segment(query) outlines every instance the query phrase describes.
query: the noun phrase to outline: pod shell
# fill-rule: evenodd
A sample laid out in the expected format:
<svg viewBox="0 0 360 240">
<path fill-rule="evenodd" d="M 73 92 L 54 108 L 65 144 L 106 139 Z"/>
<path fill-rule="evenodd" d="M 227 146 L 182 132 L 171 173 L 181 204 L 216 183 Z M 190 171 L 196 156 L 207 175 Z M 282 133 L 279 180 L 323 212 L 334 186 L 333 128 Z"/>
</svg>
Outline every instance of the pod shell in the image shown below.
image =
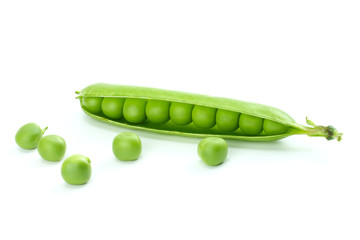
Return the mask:
<svg viewBox="0 0 360 240">
<path fill-rule="evenodd" d="M 305 127 L 295 122 L 295 120 L 283 111 L 277 108 L 261 104 L 227 98 L 217 97 L 200 94 L 154 88 L 146 87 L 124 85 L 101 83 L 97 83 L 88 86 L 77 92 L 78 98 L 87 97 L 111 97 L 134 98 L 152 99 L 193 104 L 232 111 L 238 112 L 274 121 L 286 125 L 290 126 L 289 131 L 283 134 L 266 136 L 262 135 L 256 136 L 246 136 L 228 133 L 217 134 L 207 130 L 199 130 L 189 133 L 187 127 L 173 127 L 171 123 L 164 124 L 164 128 L 159 128 L 151 123 L 138 124 L 136 125 L 125 122 L 121 122 L 109 119 L 104 116 L 99 115 L 95 115 L 82 108 L 83 111 L 91 117 L 101 121 L 119 126 L 150 131 L 152 132 L 195 137 L 204 137 L 215 136 L 230 139 L 249 141 L 272 141 L 281 139 L 304 131 Z M 186 131 L 181 131 L 182 128 Z"/>
</svg>

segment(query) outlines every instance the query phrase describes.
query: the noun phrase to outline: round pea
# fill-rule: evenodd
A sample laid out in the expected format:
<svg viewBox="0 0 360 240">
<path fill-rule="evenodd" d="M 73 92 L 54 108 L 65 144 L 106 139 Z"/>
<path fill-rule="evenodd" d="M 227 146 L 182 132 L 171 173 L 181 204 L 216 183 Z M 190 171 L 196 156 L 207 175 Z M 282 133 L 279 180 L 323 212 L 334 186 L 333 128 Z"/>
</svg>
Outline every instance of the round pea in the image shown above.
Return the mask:
<svg viewBox="0 0 360 240">
<path fill-rule="evenodd" d="M 267 135 L 277 135 L 286 133 L 289 129 L 289 126 L 276 122 L 271 120 L 265 119 L 263 125 L 264 131 L 266 134 Z"/>
<path fill-rule="evenodd" d="M 130 132 L 124 132 L 120 133 L 115 137 L 113 141 L 112 148 L 114 154 L 117 159 L 124 161 L 132 161 L 138 159 L 141 153 L 142 147 L 141 141 L 139 137 L 135 134 Z"/>
<path fill-rule="evenodd" d="M 166 101 L 156 100 L 149 100 L 146 106 L 146 115 L 149 120 L 150 121 L 156 123 L 164 123 L 168 121 L 170 119 L 169 114 L 170 102 Z"/>
<path fill-rule="evenodd" d="M 100 113 L 101 113 L 101 107 L 103 98 L 101 97 L 83 97 L 82 100 L 82 104 L 84 108 L 90 112 L 95 114 Z"/>
<path fill-rule="evenodd" d="M 216 123 L 216 113 L 217 109 L 215 108 L 208 107 L 197 105 L 195 105 L 192 112 L 192 117 L 194 125 L 201 128 L 209 128 L 213 127 Z"/>
<path fill-rule="evenodd" d="M 263 128 L 263 119 L 261 118 L 245 114 L 241 114 L 239 120 L 239 125 L 241 129 L 245 134 L 254 136 L 259 134 L 262 132 Z"/>
<path fill-rule="evenodd" d="M 33 123 L 29 123 L 24 125 L 17 131 L 17 132 L 15 136 L 15 140 L 18 145 L 22 148 L 27 149 L 35 149 L 38 145 L 39 142 L 47 128 L 47 126 L 45 129 L 41 129 L 37 124 Z"/>
<path fill-rule="evenodd" d="M 123 115 L 123 107 L 125 99 L 126 98 L 121 98 L 105 97 L 103 100 L 101 105 L 102 111 L 104 114 L 106 116 L 113 119 L 118 119 L 122 117 Z"/>
<path fill-rule="evenodd" d="M 184 126 L 192 122 L 192 112 L 194 105 L 185 103 L 172 102 L 170 108 L 170 120 L 176 124 Z"/>
<path fill-rule="evenodd" d="M 228 146 L 225 140 L 221 138 L 217 137 L 207 137 L 200 141 L 198 145 L 198 154 L 199 156 L 207 165 L 212 166 L 216 166 L 224 162 L 227 156 L 228 150 Z"/>
<path fill-rule="evenodd" d="M 126 120 L 131 123 L 141 123 L 145 121 L 146 119 L 146 114 L 145 110 L 147 102 L 148 101 L 144 99 L 128 98 L 124 101 L 123 114 Z"/>
<path fill-rule="evenodd" d="M 55 135 L 47 135 L 42 138 L 39 142 L 38 147 L 38 151 L 40 155 L 44 160 L 53 161 L 60 161 L 63 157 L 65 155 L 66 149 L 66 145 L 65 141 L 62 137 Z"/>
<path fill-rule="evenodd" d="M 81 154 L 76 154 L 67 158 L 63 163 L 61 169 L 61 174 L 65 182 L 69 184 L 75 185 L 79 185 L 87 183 L 90 179 L 92 170 L 91 169 L 91 162 L 89 158 Z"/>
<path fill-rule="evenodd" d="M 216 114 L 216 124 L 220 129 L 228 131 L 232 131 L 236 130 L 239 126 L 239 119 L 240 113 L 235 112 L 221 109 L 218 109 L 217 113 Z"/>
</svg>

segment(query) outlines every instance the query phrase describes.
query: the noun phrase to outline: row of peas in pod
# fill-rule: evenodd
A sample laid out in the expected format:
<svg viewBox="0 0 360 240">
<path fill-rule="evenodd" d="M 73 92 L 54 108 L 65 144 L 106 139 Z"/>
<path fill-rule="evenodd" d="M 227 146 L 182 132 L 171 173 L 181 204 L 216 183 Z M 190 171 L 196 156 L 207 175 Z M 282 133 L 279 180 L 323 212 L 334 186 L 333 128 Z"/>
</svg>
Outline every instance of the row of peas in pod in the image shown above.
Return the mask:
<svg viewBox="0 0 360 240">
<path fill-rule="evenodd" d="M 103 114 L 107 117 L 114 120 L 123 119 L 132 124 L 139 124 L 148 121 L 158 124 L 163 124 L 170 121 L 177 125 L 184 126 L 193 123 L 195 127 L 203 129 L 209 129 L 215 127 L 221 130 L 229 132 L 239 130 L 244 134 L 254 136 L 262 134 L 267 135 L 273 135 L 286 133 L 289 129 L 289 127 L 280 123 L 247 114 L 204 106 L 185 103 L 173 102 L 168 101 L 137 98 L 109 97 L 82 97 L 82 106 L 88 111 L 94 114 Z"/>
</svg>

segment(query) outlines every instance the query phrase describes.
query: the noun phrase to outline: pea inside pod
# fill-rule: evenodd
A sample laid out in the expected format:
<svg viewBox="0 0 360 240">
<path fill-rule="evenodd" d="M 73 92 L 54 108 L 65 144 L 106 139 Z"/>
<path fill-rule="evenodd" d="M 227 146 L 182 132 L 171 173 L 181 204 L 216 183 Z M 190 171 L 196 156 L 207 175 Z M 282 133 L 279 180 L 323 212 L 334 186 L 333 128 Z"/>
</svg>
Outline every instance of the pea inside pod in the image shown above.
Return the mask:
<svg viewBox="0 0 360 240">
<path fill-rule="evenodd" d="M 251 135 L 254 136 L 258 135 L 262 132 L 263 128 L 263 122 L 264 120 L 265 119 L 254 116 L 246 114 L 241 114 L 239 121 L 239 125 L 242 131 L 244 131 L 247 135 Z"/>
<path fill-rule="evenodd" d="M 239 119 L 240 113 L 226 110 L 220 109 L 219 108 L 216 114 L 216 123 L 219 128 L 228 131 L 233 131 L 239 128 Z"/>
<path fill-rule="evenodd" d="M 153 100 L 149 100 L 146 106 L 146 115 L 149 120 L 150 121 L 156 123 L 163 123 L 167 122 L 170 118 L 169 113 L 170 105 L 171 103 L 167 101 Z"/>
<path fill-rule="evenodd" d="M 263 129 L 265 133 L 265 134 L 270 135 L 282 134 L 288 131 L 290 127 L 285 125 L 271 120 L 265 119 L 263 123 Z"/>
<path fill-rule="evenodd" d="M 101 97 L 84 97 L 86 98 L 82 98 L 82 106 L 88 110 L 90 112 L 94 114 L 97 114 L 102 112 L 102 111 L 101 107 L 103 98 Z"/>
<path fill-rule="evenodd" d="M 273 107 L 234 99 L 215 97 L 205 95 L 145 87 L 98 83 L 89 86 L 77 92 L 83 110 L 90 116 L 96 119 L 119 126 L 145 130 L 160 133 L 196 137 L 220 137 L 226 139 L 232 139 L 248 141 L 275 141 L 296 134 L 306 134 L 310 136 L 322 136 L 329 140 L 334 139 L 341 140 L 342 135 L 332 126 L 324 127 L 307 120 L 308 126 L 299 124 L 285 112 Z M 118 119 L 113 118 L 101 108 L 101 104 L 109 98 L 117 98 L 119 102 L 123 102 L 123 106 L 116 108 L 113 113 Z"/>
<path fill-rule="evenodd" d="M 126 98 L 114 98 L 108 97 L 110 98 L 103 98 L 101 105 L 101 109 L 105 116 L 106 116 L 112 119 L 120 119 L 123 115 L 123 107 L 125 99 Z"/>
<path fill-rule="evenodd" d="M 147 102 L 147 100 L 134 98 L 126 98 L 124 102 L 123 113 L 126 120 L 131 123 L 138 124 L 144 122 L 146 119 L 146 115 L 145 110 Z"/>
<path fill-rule="evenodd" d="M 195 105 L 192 111 L 192 117 L 194 124 L 196 127 L 208 129 L 213 127 L 216 123 L 216 113 L 217 109 L 215 108 L 208 107 L 204 106 Z"/>
<path fill-rule="evenodd" d="M 192 121 L 192 113 L 194 106 L 195 105 L 185 103 L 173 102 L 172 102 L 170 107 L 169 114 L 171 121 L 177 125 L 185 126 L 186 125 L 191 123 Z"/>
</svg>

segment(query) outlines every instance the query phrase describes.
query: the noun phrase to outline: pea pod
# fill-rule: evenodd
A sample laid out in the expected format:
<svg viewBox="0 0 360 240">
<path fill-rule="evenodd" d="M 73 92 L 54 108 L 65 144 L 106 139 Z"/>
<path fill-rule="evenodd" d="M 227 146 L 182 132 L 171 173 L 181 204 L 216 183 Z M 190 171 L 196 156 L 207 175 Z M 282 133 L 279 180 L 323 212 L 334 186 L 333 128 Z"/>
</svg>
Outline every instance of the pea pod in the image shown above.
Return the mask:
<svg viewBox="0 0 360 240">
<path fill-rule="evenodd" d="M 307 119 L 308 126 L 304 126 L 295 122 L 295 120 L 286 113 L 276 108 L 260 104 L 226 98 L 215 97 L 204 95 L 145 87 L 100 83 L 96 83 L 76 92 L 83 111 L 91 117 L 104 122 L 120 126 L 167 134 L 197 137 L 221 137 L 227 139 L 232 139 L 248 141 L 273 141 L 297 134 L 306 134 L 310 136 L 322 136 L 329 140 L 336 139 L 340 141 L 343 135 L 331 126 L 319 126 Z M 106 99 L 106 109 L 102 102 Z M 104 110 L 101 110 L 103 104 Z"/>
</svg>

